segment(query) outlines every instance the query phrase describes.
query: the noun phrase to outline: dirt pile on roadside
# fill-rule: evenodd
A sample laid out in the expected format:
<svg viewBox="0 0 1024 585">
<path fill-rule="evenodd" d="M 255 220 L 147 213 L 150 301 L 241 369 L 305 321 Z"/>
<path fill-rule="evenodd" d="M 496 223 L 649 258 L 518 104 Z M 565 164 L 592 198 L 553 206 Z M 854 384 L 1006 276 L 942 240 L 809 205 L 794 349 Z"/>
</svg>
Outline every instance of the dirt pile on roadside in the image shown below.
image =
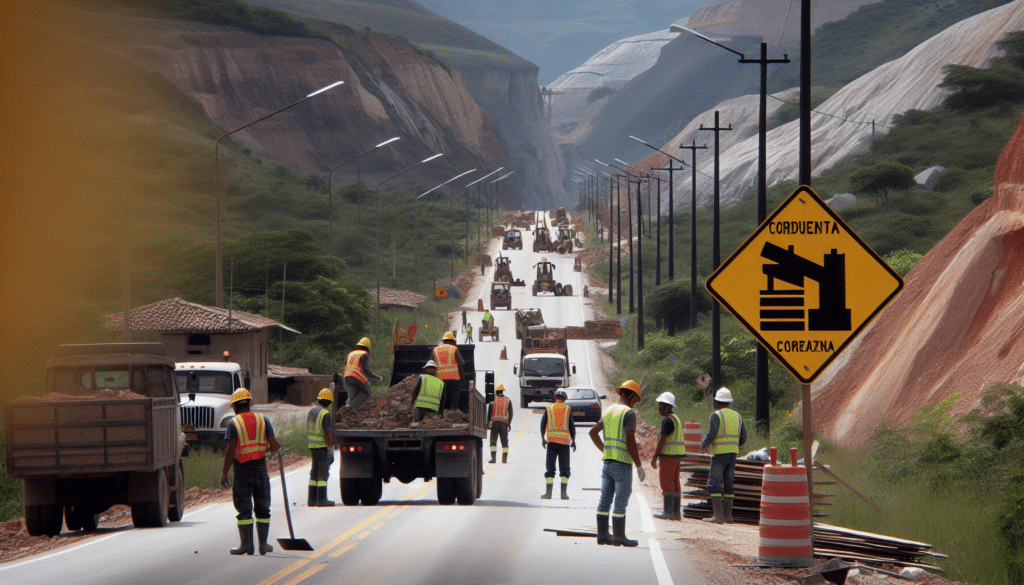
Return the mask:
<svg viewBox="0 0 1024 585">
<path fill-rule="evenodd" d="M 88 395 L 70 395 L 54 392 L 41 396 L 20 396 L 13 401 L 18 402 L 57 402 L 73 400 L 74 401 L 97 400 L 118 400 L 145 399 L 149 397 L 127 390 L 121 390 L 103 389 L 94 394 Z"/>
<path fill-rule="evenodd" d="M 410 375 L 398 383 L 390 387 L 386 393 L 374 402 L 368 401 L 357 411 L 347 408 L 341 408 L 336 415 L 336 429 L 367 429 L 382 430 L 411 428 L 422 429 L 440 429 L 453 428 L 457 425 L 469 423 L 469 415 L 460 411 L 445 410 L 441 416 L 429 415 L 419 422 L 413 422 L 413 409 L 412 392 L 420 375 Z"/>
</svg>

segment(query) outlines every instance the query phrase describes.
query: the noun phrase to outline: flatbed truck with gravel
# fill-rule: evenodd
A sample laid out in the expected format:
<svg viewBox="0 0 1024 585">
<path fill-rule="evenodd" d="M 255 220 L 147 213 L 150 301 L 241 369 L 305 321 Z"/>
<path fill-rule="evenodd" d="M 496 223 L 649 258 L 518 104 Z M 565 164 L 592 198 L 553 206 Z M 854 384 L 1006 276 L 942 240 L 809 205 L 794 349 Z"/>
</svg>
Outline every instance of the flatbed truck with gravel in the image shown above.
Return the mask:
<svg viewBox="0 0 1024 585">
<path fill-rule="evenodd" d="M 394 478 L 406 484 L 418 478 L 435 481 L 438 501 L 441 505 L 472 505 L 482 493 L 483 463 L 483 442 L 486 437 L 486 401 L 475 387 L 474 345 L 458 345 L 465 364 L 466 383 L 461 393 L 459 411 L 445 411 L 445 416 L 427 418 L 417 423 L 411 421 L 410 392 L 425 363 L 430 359 L 432 345 L 395 345 L 395 356 L 389 381 L 389 392 L 402 397 L 402 404 L 384 404 L 366 413 L 367 423 L 382 421 L 384 425 L 397 428 L 358 428 L 360 420 L 350 428 L 335 427 L 335 443 L 339 449 L 341 500 L 346 505 L 377 505 L 382 494 L 383 484 Z M 381 409 L 408 408 L 408 415 L 399 422 Z"/>
<path fill-rule="evenodd" d="M 46 365 L 46 396 L 25 396 L 3 405 L 7 476 L 23 479 L 25 523 L 30 536 L 59 535 L 65 522 L 69 530 L 95 531 L 100 514 L 116 504 L 129 504 L 135 527 L 163 527 L 167 521 L 179 521 L 185 512 L 185 484 L 182 457 L 187 455 L 187 444 L 181 429 L 178 392 L 174 378 L 175 362 L 168 358 L 161 343 L 60 345 Z"/>
</svg>

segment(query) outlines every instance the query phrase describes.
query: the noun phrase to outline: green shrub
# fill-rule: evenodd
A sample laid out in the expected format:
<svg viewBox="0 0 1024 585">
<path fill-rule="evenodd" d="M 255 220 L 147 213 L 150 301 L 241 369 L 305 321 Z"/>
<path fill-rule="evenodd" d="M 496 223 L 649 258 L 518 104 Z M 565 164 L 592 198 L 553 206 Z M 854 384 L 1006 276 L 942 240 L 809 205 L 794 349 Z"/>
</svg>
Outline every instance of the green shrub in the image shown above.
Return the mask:
<svg viewBox="0 0 1024 585">
<path fill-rule="evenodd" d="M 882 259 L 902 277 L 906 276 L 914 265 L 922 258 L 922 255 L 911 250 L 901 249 L 889 253 Z"/>
</svg>

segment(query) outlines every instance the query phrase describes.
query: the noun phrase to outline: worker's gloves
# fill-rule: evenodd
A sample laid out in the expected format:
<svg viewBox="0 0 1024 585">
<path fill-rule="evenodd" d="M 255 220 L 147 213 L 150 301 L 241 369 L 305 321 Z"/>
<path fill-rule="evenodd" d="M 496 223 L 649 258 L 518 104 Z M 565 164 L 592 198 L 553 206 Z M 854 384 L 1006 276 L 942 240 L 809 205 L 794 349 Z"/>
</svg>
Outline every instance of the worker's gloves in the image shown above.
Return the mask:
<svg viewBox="0 0 1024 585">
<path fill-rule="evenodd" d="M 374 376 L 376 380 L 383 380 L 383 377 L 381 375 L 377 375 L 375 374 Z"/>
<path fill-rule="evenodd" d="M 576 448 L 576 444 L 574 440 L 573 440 L 571 444 L 572 451 L 575 452 Z"/>
<path fill-rule="evenodd" d="M 646 474 L 644 469 L 642 465 L 636 467 L 636 469 L 638 478 L 641 483 L 644 482 Z"/>
<path fill-rule="evenodd" d="M 229 479 L 227 474 L 221 474 L 219 482 L 220 487 L 222 488 L 226 488 L 230 487 L 229 484 Z"/>
<path fill-rule="evenodd" d="M 547 442 L 547 441 L 542 438 L 542 448 L 546 448 Z"/>
</svg>

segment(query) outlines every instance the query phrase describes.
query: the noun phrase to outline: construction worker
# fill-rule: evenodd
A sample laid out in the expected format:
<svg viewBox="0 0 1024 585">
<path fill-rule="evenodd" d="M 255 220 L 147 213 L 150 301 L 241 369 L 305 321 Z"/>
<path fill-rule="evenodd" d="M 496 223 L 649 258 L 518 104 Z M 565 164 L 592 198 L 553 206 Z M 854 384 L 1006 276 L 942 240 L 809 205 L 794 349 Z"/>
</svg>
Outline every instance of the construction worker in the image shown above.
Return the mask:
<svg viewBox="0 0 1024 585">
<path fill-rule="evenodd" d="M 494 319 L 493 316 L 489 310 L 486 310 L 482 318 L 482 331 L 489 335 L 493 335 L 493 323 Z"/>
<path fill-rule="evenodd" d="M 502 463 L 507 463 L 508 451 L 508 431 L 513 415 L 511 400 L 504 396 L 505 387 L 500 382 L 495 389 L 495 399 L 487 407 L 487 417 L 490 434 L 489 438 L 491 455 L 490 463 L 496 463 L 497 444 L 499 437 L 502 445 Z"/>
<path fill-rule="evenodd" d="M 678 416 L 671 412 L 677 406 L 673 393 L 665 391 L 656 400 L 659 412 L 663 417 L 658 443 L 651 464 L 654 469 L 660 469 L 660 483 L 663 493 L 663 513 L 654 517 L 671 520 L 681 520 L 681 486 L 679 477 L 681 460 L 686 453 L 684 439 L 684 428 Z"/>
<path fill-rule="evenodd" d="M 368 383 L 368 378 L 382 380 L 381 376 L 374 374 L 369 368 L 371 341 L 364 336 L 357 344 L 355 349 L 348 354 L 344 375 L 344 381 L 347 394 L 347 407 L 356 410 L 372 395 Z"/>
<path fill-rule="evenodd" d="M 598 545 L 637 547 L 638 541 L 625 538 L 625 514 L 632 487 L 632 474 L 631 465 L 635 464 L 639 481 L 644 482 L 645 472 L 640 457 L 635 435 L 638 414 L 631 408 L 641 401 L 641 389 L 635 381 L 627 380 L 617 387 L 618 403 L 610 406 L 605 410 L 600 421 L 591 428 L 590 436 L 594 443 L 603 453 L 602 487 L 597 513 Z M 611 510 L 613 534 L 609 535 L 609 514 Z M 600 436 L 604 430 L 604 442 Z"/>
<path fill-rule="evenodd" d="M 464 367 L 465 363 L 456 345 L 455 335 L 451 332 L 445 332 L 439 345 L 433 348 L 432 353 L 433 360 L 437 366 L 437 375 L 444 383 L 444 395 L 442 403 L 446 409 L 455 410 L 459 408 L 459 397 L 462 381 L 464 377 Z"/>
<path fill-rule="evenodd" d="M 471 323 L 467 323 L 465 327 L 466 339 L 466 343 L 472 343 L 472 335 L 473 327 Z"/>
<path fill-rule="evenodd" d="M 443 381 L 437 377 L 437 370 L 435 361 L 431 360 L 425 363 L 422 373 L 412 391 L 413 411 L 413 421 L 420 421 L 428 414 L 440 414 L 443 410 L 442 402 L 444 386 Z"/>
<path fill-rule="evenodd" d="M 254 514 L 260 556 L 273 551 L 273 547 L 266 542 L 269 531 L 271 498 L 269 477 L 266 464 L 266 451 L 277 452 L 281 446 L 275 436 L 271 422 L 262 415 L 250 411 L 252 396 L 246 388 L 240 388 L 232 394 L 231 406 L 236 415 L 227 426 L 225 434 L 227 445 L 219 484 L 223 489 L 228 487 L 228 471 L 234 465 L 234 479 L 232 491 L 240 539 L 240 548 L 230 550 L 231 555 L 254 554 L 253 533 Z"/>
<path fill-rule="evenodd" d="M 714 516 L 710 519 L 703 520 L 713 523 L 733 523 L 732 512 L 735 497 L 733 483 L 735 464 L 740 448 L 746 441 L 746 431 L 740 413 L 727 407 L 734 401 L 729 389 L 722 387 L 716 393 L 714 399 L 715 412 L 710 416 L 709 429 L 701 444 L 701 451 L 712 455 L 707 486 L 710 495 Z"/>
<path fill-rule="evenodd" d="M 567 488 L 570 472 L 570 446 L 573 452 L 576 448 L 575 437 L 576 431 L 571 408 L 565 404 L 568 395 L 566 390 L 560 389 L 555 392 L 555 402 L 547 406 L 541 420 L 542 447 L 546 448 L 546 470 L 545 474 L 546 490 L 541 499 L 551 499 L 555 472 L 555 464 L 557 459 L 561 483 L 561 499 L 565 500 L 569 499 Z"/>
<path fill-rule="evenodd" d="M 312 461 L 308 488 L 307 507 L 333 507 L 335 502 L 327 499 L 327 482 L 331 465 L 334 460 L 333 435 L 331 408 L 333 400 L 333 394 L 330 389 L 324 388 L 318 393 L 317 402 L 309 411 L 306 423 L 309 449 Z"/>
</svg>

